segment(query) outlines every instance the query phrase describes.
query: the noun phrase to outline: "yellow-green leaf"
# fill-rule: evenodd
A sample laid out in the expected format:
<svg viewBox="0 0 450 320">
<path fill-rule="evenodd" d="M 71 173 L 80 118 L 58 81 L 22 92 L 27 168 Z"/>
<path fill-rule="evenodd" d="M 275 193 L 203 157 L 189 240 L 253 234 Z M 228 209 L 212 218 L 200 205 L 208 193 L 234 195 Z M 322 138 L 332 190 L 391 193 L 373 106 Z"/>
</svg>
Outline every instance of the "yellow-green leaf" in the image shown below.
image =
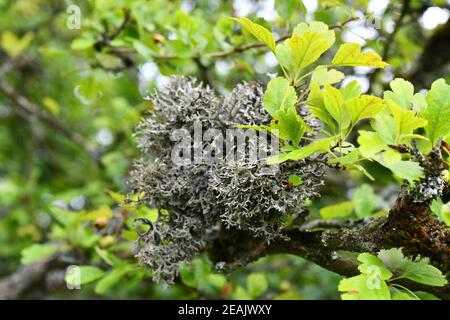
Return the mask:
<svg viewBox="0 0 450 320">
<path fill-rule="evenodd" d="M 400 78 L 391 81 L 390 84 L 392 91 L 384 91 L 384 99 L 388 99 L 393 101 L 402 108 L 406 109 L 410 109 L 411 101 L 414 95 L 414 86 L 409 82 Z"/>
<path fill-rule="evenodd" d="M 431 88 L 426 97 L 428 106 L 421 114 L 424 118 L 428 120 L 428 124 L 425 128 L 427 136 L 431 141 L 434 146 L 437 143 L 439 139 L 443 138 L 450 133 L 450 85 L 446 84 L 445 79 L 439 79 L 433 83 Z"/>
<path fill-rule="evenodd" d="M 320 209 L 320 214 L 322 218 L 327 220 L 336 218 L 345 217 L 351 214 L 354 208 L 354 205 L 352 201 L 346 201 L 341 203 L 325 207 Z"/>
<path fill-rule="evenodd" d="M 304 23 L 302 23 L 298 24 L 294 29 L 293 31 L 293 35 L 298 36 L 300 36 L 306 32 L 313 32 L 322 34 L 324 38 L 330 47 L 334 44 L 335 40 L 335 34 L 334 30 L 330 30 L 327 24 L 326 24 L 322 22 L 314 21 L 308 24 Z"/>
<path fill-rule="evenodd" d="M 286 110 L 292 107 L 296 104 L 297 100 L 297 96 L 295 90 L 289 83 L 289 81 L 281 77 L 277 77 L 269 82 L 267 89 L 264 95 L 264 106 L 267 112 L 274 117 L 279 110 Z"/>
<path fill-rule="evenodd" d="M 383 100 L 379 98 L 372 96 L 364 95 L 359 98 L 354 98 L 349 100 L 345 102 L 345 105 L 349 114 L 351 118 L 352 124 L 354 124 L 359 121 L 363 119 L 367 119 L 373 117 L 384 109 Z"/>
<path fill-rule="evenodd" d="M 344 87 L 340 88 L 341 93 L 344 100 L 344 101 L 360 97 L 362 92 L 362 90 L 361 86 L 357 80 L 354 80 L 350 82 Z"/>
<path fill-rule="evenodd" d="M 53 99 L 49 97 L 44 97 L 42 101 L 42 103 L 52 114 L 57 115 L 59 112 L 59 106 L 58 102 Z"/>
<path fill-rule="evenodd" d="M 394 175 L 399 178 L 407 180 L 410 182 L 423 178 L 424 174 L 423 168 L 416 162 L 408 160 L 405 161 L 401 159 L 401 155 L 394 151 L 389 149 L 384 152 L 377 155 L 374 159 L 382 165 L 391 170 Z"/>
<path fill-rule="evenodd" d="M 26 50 L 29 46 L 34 37 L 32 33 L 26 33 L 22 38 L 18 38 L 15 34 L 9 31 L 5 31 L 2 33 L 1 42 L 0 40 L 1 47 L 9 56 L 13 58 L 18 56 Z"/>
<path fill-rule="evenodd" d="M 359 150 L 361 155 L 366 158 L 373 158 L 376 154 L 380 152 L 386 148 L 386 144 L 377 132 L 368 131 L 360 130 L 358 140 L 359 146 Z"/>
<path fill-rule="evenodd" d="M 281 163 L 290 160 L 300 160 L 308 157 L 318 152 L 325 152 L 329 150 L 334 140 L 330 138 L 325 139 L 317 140 L 306 146 L 294 150 L 288 153 L 281 154 L 274 156 L 270 157 L 267 161 L 268 164 L 272 164 Z"/>
<path fill-rule="evenodd" d="M 382 60 L 382 59 L 377 53 L 373 52 L 361 52 L 361 48 L 360 45 L 353 43 L 347 43 L 341 45 L 332 61 L 332 66 L 366 66 L 378 68 L 385 68 L 388 64 Z"/>
<path fill-rule="evenodd" d="M 254 36 L 258 39 L 264 43 L 269 47 L 271 51 L 275 52 L 275 40 L 272 33 L 264 27 L 258 24 L 251 21 L 250 19 L 246 18 L 234 18 L 232 19 L 238 22 L 248 31 Z"/>
<path fill-rule="evenodd" d="M 374 272 L 371 274 L 363 274 L 349 278 L 344 279 L 340 281 L 338 288 L 339 292 L 344 292 L 341 297 L 344 300 L 390 300 L 391 298 L 390 291 L 388 285 L 378 276 Z"/>
<path fill-rule="evenodd" d="M 27 264 L 41 260 L 50 256 L 56 252 L 58 248 L 56 244 L 47 243 L 49 244 L 34 244 L 22 250 L 21 255 L 21 263 L 23 264 Z"/>
<path fill-rule="evenodd" d="M 308 97 L 307 104 L 309 105 L 309 109 L 314 116 L 319 119 L 329 127 L 332 132 L 336 132 L 336 125 L 333 119 L 327 111 L 324 103 L 323 94 L 319 86 L 315 82 L 311 82 L 310 87 L 310 93 Z"/>
<path fill-rule="evenodd" d="M 292 61 L 295 71 L 296 72 L 308 66 L 317 60 L 324 52 L 330 48 L 330 44 L 322 33 L 308 31 L 301 34 L 300 36 L 294 35 L 286 41 L 290 47 L 292 51 Z"/>
<path fill-rule="evenodd" d="M 337 83 L 341 81 L 345 76 L 343 73 L 334 69 L 329 70 L 324 67 L 320 66 L 316 68 L 312 74 L 311 81 L 312 83 L 316 83 L 317 85 L 322 86 L 327 84 L 329 85 Z"/>
<path fill-rule="evenodd" d="M 287 70 L 293 70 L 294 68 L 292 60 L 292 50 L 290 46 L 286 43 L 276 45 L 275 54 L 280 65 L 286 69 Z"/>
<path fill-rule="evenodd" d="M 337 123 L 339 128 L 344 128 L 349 124 L 348 117 L 346 117 L 345 110 L 343 106 L 344 101 L 343 100 L 341 92 L 337 89 L 329 85 L 325 85 L 323 92 L 323 99 L 325 108 L 328 112 L 334 119 Z"/>
<path fill-rule="evenodd" d="M 81 285 L 87 284 L 96 280 L 100 278 L 104 275 L 104 271 L 96 267 L 92 266 L 80 266 L 73 268 L 69 268 L 66 274 L 64 279 L 66 283 L 74 287 L 77 287 Z"/>
<path fill-rule="evenodd" d="M 287 110 L 279 110 L 275 115 L 274 120 L 272 126 L 278 130 L 279 137 L 284 140 L 290 140 L 294 146 L 298 145 L 306 130 L 308 130 L 306 125 L 302 119 L 297 113 L 295 107 L 292 107 Z"/>
<path fill-rule="evenodd" d="M 414 130 L 427 125 L 427 120 L 415 116 L 415 112 L 409 110 L 403 109 L 394 102 L 388 99 L 387 104 L 389 109 L 395 121 L 397 133 L 396 142 L 400 144 L 404 135 L 408 135 L 412 134 Z"/>
<path fill-rule="evenodd" d="M 87 220 L 95 220 L 99 218 L 103 218 L 108 219 L 112 217 L 113 213 L 110 207 L 106 205 L 101 206 L 95 210 L 80 215 L 79 218 L 84 221 Z"/>
</svg>

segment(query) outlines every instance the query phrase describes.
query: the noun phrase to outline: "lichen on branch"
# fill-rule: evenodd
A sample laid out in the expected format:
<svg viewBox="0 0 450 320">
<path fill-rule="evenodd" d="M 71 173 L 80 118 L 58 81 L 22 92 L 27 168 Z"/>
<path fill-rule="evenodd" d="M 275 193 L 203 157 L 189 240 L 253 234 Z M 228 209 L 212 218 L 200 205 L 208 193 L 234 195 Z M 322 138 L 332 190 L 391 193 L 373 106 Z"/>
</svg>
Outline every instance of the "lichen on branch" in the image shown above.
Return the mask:
<svg viewBox="0 0 450 320">
<path fill-rule="evenodd" d="M 178 129 L 184 129 L 186 134 L 194 135 L 194 124 L 200 120 L 203 130 L 215 129 L 224 134 L 227 129 L 235 129 L 235 124 L 246 124 L 263 125 L 269 123 L 269 118 L 262 105 L 263 89 L 259 83 L 246 83 L 237 85 L 229 95 L 221 99 L 209 88 L 204 88 L 193 79 L 179 77 L 171 80 L 165 91 L 153 95 L 151 99 L 155 109 L 138 124 L 136 136 L 143 157 L 135 162 L 128 182 L 132 192 L 144 195 L 139 199 L 143 205 L 167 210 L 167 214 L 160 214 L 158 220 L 150 226 L 150 231 L 140 237 L 137 253 L 141 263 L 151 268 L 155 280 L 171 283 L 177 275 L 179 262 L 188 262 L 197 255 L 221 235 L 221 230 L 240 230 L 247 233 L 249 237 L 259 238 L 266 242 L 287 237 L 280 231 L 295 218 L 304 215 L 303 205 L 306 200 L 317 197 L 319 189 L 323 183 L 324 165 L 309 158 L 295 162 L 283 163 L 273 172 L 265 173 L 263 169 L 270 169 L 264 161 L 250 162 L 240 161 L 205 163 L 192 162 L 181 166 L 174 163 L 171 157 L 175 142 L 171 140 L 171 133 Z M 303 183 L 297 186 L 292 186 L 288 178 L 292 175 L 299 176 Z M 253 141 L 245 140 L 246 150 Z M 195 153 L 196 144 L 192 143 L 189 147 Z"/>
</svg>

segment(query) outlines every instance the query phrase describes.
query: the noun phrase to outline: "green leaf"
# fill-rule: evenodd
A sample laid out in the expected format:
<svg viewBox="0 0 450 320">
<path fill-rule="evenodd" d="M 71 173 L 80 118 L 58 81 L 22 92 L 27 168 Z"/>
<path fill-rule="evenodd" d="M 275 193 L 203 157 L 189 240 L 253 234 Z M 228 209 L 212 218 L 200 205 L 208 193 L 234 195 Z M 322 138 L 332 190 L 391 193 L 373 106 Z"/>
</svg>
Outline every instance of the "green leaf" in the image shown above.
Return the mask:
<svg viewBox="0 0 450 320">
<path fill-rule="evenodd" d="M 350 116 L 352 124 L 356 124 L 360 120 L 371 118 L 381 112 L 384 109 L 383 100 L 373 96 L 364 95 L 362 97 L 356 98 L 351 99 L 345 102 L 345 105 Z"/>
<path fill-rule="evenodd" d="M 18 38 L 15 34 L 9 31 L 4 31 L 1 36 L 0 45 L 3 50 L 12 58 L 16 57 L 23 53 L 30 45 L 34 37 L 33 33 L 26 33 L 22 38 Z"/>
<path fill-rule="evenodd" d="M 419 298 L 414 296 L 410 293 L 406 291 L 402 290 L 400 290 L 396 289 L 396 290 L 392 297 L 392 300 L 420 300 Z"/>
<path fill-rule="evenodd" d="M 353 167 L 362 173 L 369 179 L 372 181 L 375 181 L 375 179 L 362 165 L 358 165 L 357 164 L 353 165 Z"/>
<path fill-rule="evenodd" d="M 396 144 L 397 134 L 398 136 L 397 126 L 395 120 L 386 108 L 384 111 L 376 115 L 371 123 L 372 128 L 374 129 L 380 138 L 386 145 L 391 144 Z"/>
<path fill-rule="evenodd" d="M 57 101 L 49 97 L 45 97 L 42 99 L 42 103 L 44 107 L 54 115 L 58 115 L 60 110 L 60 107 Z"/>
<path fill-rule="evenodd" d="M 133 40 L 132 45 L 133 43 L 133 48 L 135 49 L 137 53 L 139 53 L 142 57 L 147 58 L 151 57 L 152 51 L 146 44 L 141 41 L 137 40 Z"/>
<path fill-rule="evenodd" d="M 419 283 L 432 286 L 443 286 L 447 284 L 447 280 L 440 270 L 429 264 L 428 260 L 424 259 L 413 261 L 404 256 L 401 248 L 394 248 L 387 250 L 381 250 L 377 256 L 383 261 L 386 266 L 392 270 L 396 270 L 400 273 L 400 277 L 406 278 Z"/>
<path fill-rule="evenodd" d="M 276 114 L 272 123 L 271 130 L 276 134 L 283 140 L 288 140 L 292 142 L 292 145 L 297 146 L 306 131 L 310 131 L 310 130 L 299 115 L 298 115 L 295 107 L 290 107 L 287 111 L 279 110 Z M 279 130 L 276 132 L 272 129 Z"/>
<path fill-rule="evenodd" d="M 427 93 L 426 99 L 428 106 L 420 115 L 428 121 L 428 124 L 425 128 L 426 134 L 434 146 L 437 143 L 439 139 L 443 138 L 450 133 L 450 85 L 447 85 L 444 79 L 439 79 L 432 84 L 431 90 Z"/>
<path fill-rule="evenodd" d="M 212 271 L 212 268 L 210 264 L 207 260 L 200 258 L 196 258 L 190 264 L 182 263 L 180 266 L 180 276 L 182 280 L 186 285 L 196 288 L 205 283 L 205 282 L 209 282 L 209 277 Z"/>
<path fill-rule="evenodd" d="M 441 198 L 438 198 L 433 200 L 430 206 L 432 213 L 439 217 L 441 216 L 442 209 L 444 206 L 444 204 Z"/>
<path fill-rule="evenodd" d="M 296 175 L 291 175 L 288 177 L 288 181 L 294 186 L 298 186 L 302 184 L 303 182 L 302 178 Z"/>
<path fill-rule="evenodd" d="M 182 263 L 179 268 L 180 276 L 182 282 L 186 285 L 190 287 L 195 288 L 198 286 L 198 282 L 194 271 L 194 268 L 190 265 L 183 263 Z"/>
<path fill-rule="evenodd" d="M 127 264 L 129 265 L 124 265 L 114 269 L 106 274 L 103 278 L 99 280 L 97 284 L 96 283 L 95 292 L 98 294 L 103 294 L 105 293 L 123 279 L 125 275 L 131 272 L 135 269 L 135 265 Z"/>
<path fill-rule="evenodd" d="M 332 61 L 332 66 L 365 66 L 379 68 L 385 68 L 388 64 L 382 61 L 382 59 L 379 55 L 374 52 L 361 52 L 361 46 L 355 43 L 346 43 L 341 45 L 337 52 Z"/>
<path fill-rule="evenodd" d="M 52 204 L 49 208 L 49 212 L 56 221 L 65 227 L 68 227 L 77 217 L 77 216 L 67 210 L 57 206 L 53 205 Z"/>
<path fill-rule="evenodd" d="M 376 274 L 366 275 L 368 274 L 362 274 L 357 276 L 341 280 L 338 287 L 338 291 L 346 293 L 341 296 L 343 300 L 391 300 L 390 290 L 385 281 L 381 280 Z"/>
<path fill-rule="evenodd" d="M 449 211 L 447 206 L 445 206 L 441 198 L 437 198 L 432 201 L 430 208 L 433 214 L 437 216 L 439 220 L 446 224 L 448 226 L 450 226 L 450 211 Z"/>
<path fill-rule="evenodd" d="M 275 40 L 271 32 L 264 27 L 258 24 L 253 22 L 247 18 L 231 18 L 234 20 L 238 22 L 248 31 L 254 36 L 258 39 L 264 43 L 269 47 L 271 51 L 275 52 Z"/>
<path fill-rule="evenodd" d="M 330 47 L 334 44 L 335 40 L 335 34 L 334 30 L 330 30 L 328 25 L 322 22 L 317 21 L 313 21 L 308 24 L 303 22 L 298 24 L 294 29 L 292 34 L 295 36 L 301 36 L 305 33 L 310 32 L 317 33 L 321 34 L 327 43 L 328 47 Z"/>
<path fill-rule="evenodd" d="M 333 139 L 325 138 L 327 139 L 323 139 L 315 141 L 310 144 L 300 148 L 294 150 L 288 153 L 281 154 L 274 156 L 270 157 L 267 161 L 268 164 L 272 164 L 281 163 L 290 160 L 300 160 L 308 157 L 315 153 L 320 152 L 324 152 L 329 150 L 332 143 L 333 143 Z"/>
<path fill-rule="evenodd" d="M 104 249 L 98 248 L 100 247 L 95 247 L 96 254 L 97 253 L 100 257 L 101 259 L 111 266 L 116 267 L 120 266 L 124 264 L 124 261 L 116 255 Z"/>
<path fill-rule="evenodd" d="M 351 99 L 360 97 L 362 93 L 362 89 L 361 86 L 357 80 L 354 80 L 350 82 L 344 87 L 340 89 L 344 101 L 350 100 Z"/>
<path fill-rule="evenodd" d="M 379 258 L 383 261 L 384 265 L 390 269 L 391 270 L 402 270 L 404 269 L 404 265 L 408 263 L 409 259 L 405 258 L 402 252 L 402 248 L 392 248 L 390 249 L 382 249 L 378 254 L 378 258 Z"/>
<path fill-rule="evenodd" d="M 148 208 L 147 206 L 143 205 L 141 206 L 140 206 L 135 215 L 134 218 L 145 218 L 152 222 L 156 222 L 158 218 L 159 214 L 159 213 L 158 209 L 154 208 Z"/>
<path fill-rule="evenodd" d="M 294 17 L 296 13 L 300 10 L 301 10 L 303 14 L 306 14 L 306 8 L 301 0 L 276 0 L 275 3 L 275 8 L 277 12 L 283 19 L 288 20 L 289 20 Z"/>
<path fill-rule="evenodd" d="M 252 300 L 253 297 L 243 288 L 240 286 L 239 285 L 233 293 L 233 298 L 239 300 Z"/>
<path fill-rule="evenodd" d="M 384 91 L 384 99 L 388 99 L 393 101 L 399 106 L 405 109 L 411 109 L 411 105 L 414 94 L 414 86 L 409 82 L 400 78 L 398 78 L 390 82 L 390 86 L 393 91 Z"/>
<path fill-rule="evenodd" d="M 325 85 L 323 92 L 322 90 L 323 96 L 323 100 L 325 108 L 327 111 L 334 119 L 338 125 L 339 128 L 342 129 L 348 126 L 348 118 L 346 115 L 345 110 L 343 106 L 344 100 L 343 100 L 341 92 L 337 89 L 329 85 Z"/>
<path fill-rule="evenodd" d="M 323 94 L 319 86 L 315 82 L 311 82 L 310 87 L 310 93 L 308 97 L 307 104 L 309 105 L 309 109 L 314 116 L 319 119 L 325 124 L 327 125 L 332 132 L 336 132 L 336 125 L 333 119 L 327 111 L 324 103 Z"/>
<path fill-rule="evenodd" d="M 338 157 L 336 158 L 332 158 L 328 159 L 328 163 L 330 164 L 334 164 L 338 163 L 343 165 L 346 166 L 353 165 L 356 161 L 360 159 L 360 153 L 358 149 L 354 149 L 352 150 L 343 156 Z"/>
<path fill-rule="evenodd" d="M 387 150 L 373 159 L 392 171 L 394 175 L 401 179 L 408 180 L 410 183 L 424 177 L 424 172 L 422 167 L 416 162 L 408 160 L 401 160 L 401 155 L 396 152 L 392 150 Z"/>
<path fill-rule="evenodd" d="M 327 84 L 329 85 L 337 83 L 341 81 L 345 76 L 343 73 L 334 69 L 329 70 L 326 68 L 320 66 L 316 68 L 312 74 L 311 81 L 312 82 L 316 83 L 317 85 L 322 86 Z"/>
<path fill-rule="evenodd" d="M 264 95 L 264 106 L 266 111 L 274 118 L 279 110 L 286 110 L 296 105 L 297 100 L 297 96 L 295 90 L 289 83 L 289 81 L 282 77 L 278 77 L 271 80 L 268 85 Z"/>
<path fill-rule="evenodd" d="M 103 205 L 98 208 L 92 211 L 85 213 L 81 214 L 78 218 L 82 221 L 90 221 L 95 220 L 101 218 L 110 219 L 113 215 L 113 213 L 111 209 L 108 205 Z"/>
<path fill-rule="evenodd" d="M 293 290 L 288 290 L 290 291 L 284 292 L 274 297 L 273 300 L 303 300 L 304 298 L 297 292 Z"/>
<path fill-rule="evenodd" d="M 426 109 L 427 109 L 428 105 L 426 98 L 422 93 L 416 93 L 413 97 L 411 102 L 413 110 L 420 113 L 421 112 Z"/>
<path fill-rule="evenodd" d="M 65 276 L 65 282 L 70 285 L 74 287 L 92 282 L 102 277 L 105 273 L 104 271 L 96 267 L 92 266 L 80 266 L 77 268 L 70 268 Z"/>
<path fill-rule="evenodd" d="M 331 47 L 331 46 L 322 33 L 308 31 L 303 33 L 299 37 L 298 35 L 294 35 L 286 41 L 291 49 L 292 59 L 292 63 L 295 70 L 291 70 L 296 73 L 301 70 L 318 60 L 321 55 Z"/>
<path fill-rule="evenodd" d="M 441 300 L 432 294 L 427 292 L 419 291 L 414 293 L 417 295 L 415 296 L 419 297 L 420 300 Z"/>
<path fill-rule="evenodd" d="M 208 278 L 209 283 L 217 289 L 220 290 L 224 288 L 227 283 L 227 279 L 224 275 L 220 274 L 210 274 L 209 273 Z"/>
<path fill-rule="evenodd" d="M 258 298 L 260 296 L 266 291 L 268 287 L 268 283 L 266 278 L 264 274 L 260 273 L 252 273 L 247 277 L 246 282 L 247 290 L 250 295 L 254 298 Z"/>
<path fill-rule="evenodd" d="M 416 117 L 415 112 L 408 110 L 403 109 L 396 104 L 395 102 L 388 100 L 387 103 L 389 109 L 394 119 L 396 126 L 396 140 L 395 138 L 396 143 L 401 143 L 403 136 L 412 134 L 414 130 L 423 127 L 427 125 L 427 120 L 420 118 Z"/>
<path fill-rule="evenodd" d="M 376 273 L 382 280 L 386 280 L 390 279 L 393 275 L 391 271 L 386 268 L 382 260 L 377 257 L 369 253 L 362 253 L 357 258 L 361 263 L 358 267 L 358 269 L 361 273 L 370 275 Z"/>
<path fill-rule="evenodd" d="M 58 248 L 57 245 L 53 244 L 34 244 L 22 250 L 21 255 L 21 263 L 23 264 L 27 264 L 41 260 L 48 257 L 52 255 L 56 252 Z"/>
<path fill-rule="evenodd" d="M 83 50 L 87 49 L 91 47 L 95 44 L 96 40 L 92 38 L 76 38 L 78 39 L 74 39 L 71 44 L 71 48 L 74 50 Z"/>
<path fill-rule="evenodd" d="M 404 272 L 403 277 L 411 280 L 425 285 L 436 286 L 443 286 L 448 283 L 445 277 L 440 270 L 435 267 L 431 265 L 425 260 L 421 260 L 416 262 L 417 261 L 407 263 L 404 267 Z"/>
<path fill-rule="evenodd" d="M 320 210 L 320 214 L 322 218 L 327 220 L 330 219 L 339 218 L 348 216 L 352 213 L 354 206 L 354 205 L 352 201 L 346 201 L 341 203 L 321 208 Z"/>
<path fill-rule="evenodd" d="M 294 67 L 292 59 L 292 50 L 290 46 L 286 43 L 281 43 L 283 44 L 277 44 L 275 51 L 275 54 L 280 65 L 286 69 L 287 70 L 294 70 Z"/>
<path fill-rule="evenodd" d="M 354 207 L 355 212 L 358 218 L 363 218 L 371 215 L 371 214 L 375 208 L 376 204 L 376 196 L 371 186 L 367 184 L 363 184 L 356 189 L 354 193 L 352 201 L 353 201 Z"/>
</svg>

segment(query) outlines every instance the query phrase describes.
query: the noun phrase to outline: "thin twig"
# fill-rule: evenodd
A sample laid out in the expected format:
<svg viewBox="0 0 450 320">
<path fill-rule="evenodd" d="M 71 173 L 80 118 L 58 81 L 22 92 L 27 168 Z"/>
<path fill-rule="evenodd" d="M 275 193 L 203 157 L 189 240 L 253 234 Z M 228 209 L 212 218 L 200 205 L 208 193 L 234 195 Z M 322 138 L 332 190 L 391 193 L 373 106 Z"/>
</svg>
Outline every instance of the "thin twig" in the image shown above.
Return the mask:
<svg viewBox="0 0 450 320">
<path fill-rule="evenodd" d="M 116 38 L 125 28 L 131 20 L 131 17 L 129 9 L 123 9 L 124 18 L 123 19 L 122 23 L 113 31 L 109 34 L 108 35 L 107 31 L 102 33 L 100 37 L 96 42 L 93 47 L 98 51 L 99 51 L 104 47 L 110 45 L 110 42 Z"/>
<path fill-rule="evenodd" d="M 15 92 L 13 88 L 8 84 L 4 81 L 0 81 L 0 91 L 13 102 L 20 109 L 27 114 L 35 116 L 40 120 L 52 128 L 57 130 L 73 142 L 79 146 L 96 162 L 98 162 L 98 158 L 95 151 L 91 147 L 78 132 L 72 130 L 66 127 L 64 123 L 57 119 L 44 112 L 42 108 L 31 102 L 24 96 Z"/>
<path fill-rule="evenodd" d="M 410 10 L 410 6 L 411 0 L 404 0 L 400 14 L 395 21 L 394 26 L 394 30 L 390 33 L 385 42 L 385 45 L 383 49 L 382 58 L 383 61 L 387 61 L 390 55 L 390 50 L 393 43 L 396 35 L 403 25 L 404 19 Z M 377 76 L 381 69 L 376 69 L 370 74 L 369 81 L 369 92 L 371 92 L 373 85 L 374 81 L 375 81 Z"/>
<path fill-rule="evenodd" d="M 265 48 L 267 46 L 263 43 L 259 42 L 239 47 L 235 47 L 231 49 L 223 51 L 220 51 L 202 54 L 197 54 L 192 56 L 184 57 L 180 57 L 175 54 L 157 54 L 151 55 L 155 59 L 165 60 L 178 59 L 187 59 L 210 58 L 214 59 L 217 58 L 222 58 L 241 53 L 253 49 L 261 48 Z M 349 22 L 355 21 L 359 19 L 358 17 L 352 17 L 338 24 L 328 26 L 331 29 L 343 29 Z M 292 35 L 288 34 L 281 37 L 275 43 L 279 43 L 287 39 Z"/>
</svg>

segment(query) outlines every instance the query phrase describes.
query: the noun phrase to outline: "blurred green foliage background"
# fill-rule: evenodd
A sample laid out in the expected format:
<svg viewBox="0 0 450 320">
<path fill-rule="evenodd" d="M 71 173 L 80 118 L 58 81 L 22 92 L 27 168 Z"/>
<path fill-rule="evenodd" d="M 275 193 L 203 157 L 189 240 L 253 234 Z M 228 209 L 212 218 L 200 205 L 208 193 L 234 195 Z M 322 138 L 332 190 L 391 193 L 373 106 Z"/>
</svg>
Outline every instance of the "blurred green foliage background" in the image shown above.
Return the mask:
<svg viewBox="0 0 450 320">
<path fill-rule="evenodd" d="M 28 265 L 58 256 L 57 263 L 49 263 L 39 279 L 17 293 L 16 298 L 122 298 L 126 299 L 229 298 L 338 299 L 336 288 L 340 277 L 300 258 L 286 255 L 270 256 L 226 276 L 214 273 L 207 257 L 201 257 L 190 266 L 183 266 L 179 283 L 166 289 L 152 283 L 149 270 L 143 270 L 136 263 L 132 251 L 137 236 L 132 221 L 137 217 L 155 218 L 155 210 L 148 208 L 134 208 L 119 205 L 127 191 L 125 182 L 132 160 L 139 157 L 132 137 L 135 126 L 142 114 L 153 107 L 143 97 L 164 86 L 172 75 L 194 76 L 223 94 L 243 80 L 267 83 L 271 74 L 279 72 L 273 55 L 260 46 L 250 47 L 258 42 L 233 22 L 229 16 L 248 16 L 271 29 L 282 39 L 298 22 L 317 20 L 336 26 L 338 45 L 344 41 L 354 41 L 379 53 L 391 65 L 385 70 L 375 72 L 366 68 L 348 68 L 345 83 L 355 79 L 371 94 L 380 94 L 394 77 L 400 76 L 413 82 L 418 90 L 426 88 L 438 77 L 449 79 L 450 41 L 449 2 L 444 0 L 420 1 L 330 0 L 309 1 L 289 0 L 284 1 L 156 0 L 98 0 L 86 1 L 38 0 L 0 0 L 0 277 L 7 277 Z M 370 171 L 377 176 L 376 184 L 367 185 L 367 178 L 351 173 L 338 176 L 332 173 L 322 199 L 310 207 L 314 218 L 328 214 L 321 207 L 353 201 L 358 204 L 345 211 L 348 216 L 359 217 L 372 214 L 384 214 L 398 185 L 387 171 L 374 165 Z M 82 266 L 86 281 L 79 290 L 69 290 L 64 279 L 69 265 Z M 443 208 L 444 218 L 450 220 L 450 214 Z"/>
</svg>

